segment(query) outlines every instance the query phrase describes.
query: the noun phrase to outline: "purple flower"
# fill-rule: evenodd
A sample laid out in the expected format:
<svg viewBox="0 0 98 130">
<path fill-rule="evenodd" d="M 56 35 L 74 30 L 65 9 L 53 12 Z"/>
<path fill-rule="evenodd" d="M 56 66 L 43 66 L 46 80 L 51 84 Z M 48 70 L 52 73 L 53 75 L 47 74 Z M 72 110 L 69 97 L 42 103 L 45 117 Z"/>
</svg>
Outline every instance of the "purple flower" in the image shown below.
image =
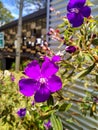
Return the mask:
<svg viewBox="0 0 98 130">
<path fill-rule="evenodd" d="M 98 97 L 93 97 L 93 101 L 97 103 L 98 103 Z"/>
<path fill-rule="evenodd" d="M 20 118 L 23 118 L 26 114 L 26 108 L 22 108 L 18 110 L 17 113 Z"/>
<path fill-rule="evenodd" d="M 46 129 L 47 130 L 51 128 L 51 124 L 50 119 L 49 121 L 44 123 L 44 125 Z"/>
<path fill-rule="evenodd" d="M 14 82 L 15 78 L 13 74 L 11 73 L 10 77 L 12 82 Z"/>
<path fill-rule="evenodd" d="M 44 60 L 48 60 L 54 62 L 52 63 L 58 62 L 62 59 L 61 58 L 59 55 L 55 55 L 51 58 L 46 56 L 45 55 Z"/>
<path fill-rule="evenodd" d="M 76 51 L 76 47 L 74 46 L 68 46 L 65 48 L 66 52 L 72 53 Z"/>
<path fill-rule="evenodd" d="M 52 58 L 52 61 L 55 62 L 59 62 L 61 59 L 62 58 L 58 55 L 54 55 Z"/>
<path fill-rule="evenodd" d="M 67 6 L 68 14 L 67 12 L 67 17 L 69 21 L 72 25 L 72 27 L 78 27 L 82 25 L 84 21 L 84 17 L 89 17 L 91 13 L 91 8 L 90 7 L 85 5 L 86 1 L 87 0 L 70 0 Z"/>
<path fill-rule="evenodd" d="M 20 91 L 23 95 L 28 97 L 34 95 L 34 98 L 36 102 L 43 102 L 47 100 L 48 100 L 49 97 L 51 93 L 53 93 L 61 89 L 62 85 L 61 79 L 57 76 L 54 74 L 58 71 L 59 67 L 52 61 L 47 58 L 43 63 L 41 67 L 40 66 L 36 60 L 35 60 L 28 64 L 24 71 L 25 75 L 29 76 L 28 77 L 28 78 L 21 79 L 19 82 L 19 87 Z"/>
</svg>

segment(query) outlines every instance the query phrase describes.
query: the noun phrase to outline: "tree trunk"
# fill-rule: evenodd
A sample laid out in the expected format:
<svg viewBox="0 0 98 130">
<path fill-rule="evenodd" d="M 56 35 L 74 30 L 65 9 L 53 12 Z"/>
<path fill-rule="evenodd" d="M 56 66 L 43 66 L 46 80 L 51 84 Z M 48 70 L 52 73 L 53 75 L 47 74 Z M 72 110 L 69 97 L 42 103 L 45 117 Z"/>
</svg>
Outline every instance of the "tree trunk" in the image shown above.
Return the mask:
<svg viewBox="0 0 98 130">
<path fill-rule="evenodd" d="M 16 53 L 16 57 L 15 66 L 15 71 L 18 72 L 19 72 L 20 62 L 20 49 L 22 41 L 21 35 L 22 37 L 22 18 L 23 6 L 24 0 L 20 0 L 19 11 L 19 18 L 18 22 L 17 35 L 16 39 L 17 39 Z"/>
</svg>

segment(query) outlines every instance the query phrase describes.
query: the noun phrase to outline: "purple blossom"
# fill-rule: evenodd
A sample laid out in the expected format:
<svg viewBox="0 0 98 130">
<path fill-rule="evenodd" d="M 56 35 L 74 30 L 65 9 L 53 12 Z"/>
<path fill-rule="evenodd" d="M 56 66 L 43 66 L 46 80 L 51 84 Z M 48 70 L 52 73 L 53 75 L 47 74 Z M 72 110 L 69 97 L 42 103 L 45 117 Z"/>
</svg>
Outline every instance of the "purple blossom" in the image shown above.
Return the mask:
<svg viewBox="0 0 98 130">
<path fill-rule="evenodd" d="M 61 89 L 62 85 L 61 79 L 57 76 L 55 74 L 58 70 L 59 68 L 53 61 L 48 58 L 43 62 L 41 68 L 40 66 L 36 60 L 35 60 L 28 64 L 24 71 L 25 75 L 29 77 L 28 78 L 24 78 L 19 81 L 19 89 L 20 91 L 23 95 L 28 97 L 34 95 L 34 98 L 36 102 L 43 102 L 47 100 L 50 96 L 50 94 L 55 92 Z"/>
<path fill-rule="evenodd" d="M 44 125 L 46 129 L 47 130 L 51 128 L 51 124 L 50 119 L 49 121 L 44 123 Z"/>
<path fill-rule="evenodd" d="M 89 17 L 91 13 L 91 8 L 90 7 L 85 5 L 86 1 L 87 0 L 70 0 L 67 6 L 68 14 L 67 12 L 67 17 L 69 21 L 72 25 L 72 27 L 78 27 L 82 25 L 84 21 L 84 17 Z"/>
<path fill-rule="evenodd" d="M 52 57 L 52 61 L 55 62 L 59 62 L 61 59 L 62 58 L 58 55 L 56 55 Z"/>
<path fill-rule="evenodd" d="M 97 103 L 98 103 L 98 97 L 93 97 L 93 101 Z"/>
<path fill-rule="evenodd" d="M 65 48 L 66 52 L 72 53 L 76 51 L 76 47 L 74 46 L 68 46 Z"/>
<path fill-rule="evenodd" d="M 46 56 L 45 55 L 44 60 L 48 60 L 54 62 L 52 63 L 58 62 L 62 59 L 61 58 L 59 55 L 55 55 L 51 58 Z"/>
<path fill-rule="evenodd" d="M 26 114 L 26 108 L 22 108 L 18 110 L 17 113 L 20 118 L 23 118 Z"/>
<path fill-rule="evenodd" d="M 12 82 L 14 82 L 15 78 L 15 76 L 11 73 L 10 77 Z"/>
</svg>

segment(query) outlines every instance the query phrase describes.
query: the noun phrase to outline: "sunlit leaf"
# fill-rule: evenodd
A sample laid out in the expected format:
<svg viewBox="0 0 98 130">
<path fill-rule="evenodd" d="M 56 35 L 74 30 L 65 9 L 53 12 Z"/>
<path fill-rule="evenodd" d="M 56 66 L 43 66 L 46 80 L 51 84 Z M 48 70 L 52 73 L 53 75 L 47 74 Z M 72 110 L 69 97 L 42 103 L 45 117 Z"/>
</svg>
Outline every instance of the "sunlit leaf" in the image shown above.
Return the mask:
<svg viewBox="0 0 98 130">
<path fill-rule="evenodd" d="M 59 23 L 58 28 L 63 28 L 65 25 L 65 23 L 61 23 L 63 24 L 60 24 Z"/>
<path fill-rule="evenodd" d="M 59 111 L 65 111 L 68 104 L 67 103 L 63 103 L 59 108 Z"/>
<path fill-rule="evenodd" d="M 63 126 L 60 118 L 54 114 L 52 114 L 50 119 L 52 124 L 53 130 L 63 130 Z"/>
<path fill-rule="evenodd" d="M 67 111 L 71 108 L 72 104 L 70 103 L 64 103 L 59 107 L 59 111 Z"/>
<path fill-rule="evenodd" d="M 91 1 L 87 0 L 86 4 L 89 6 L 94 6 L 94 5 Z"/>
<path fill-rule="evenodd" d="M 80 78 L 85 76 L 90 73 L 95 66 L 95 62 L 94 64 L 82 71 L 75 76 L 74 79 Z"/>
</svg>

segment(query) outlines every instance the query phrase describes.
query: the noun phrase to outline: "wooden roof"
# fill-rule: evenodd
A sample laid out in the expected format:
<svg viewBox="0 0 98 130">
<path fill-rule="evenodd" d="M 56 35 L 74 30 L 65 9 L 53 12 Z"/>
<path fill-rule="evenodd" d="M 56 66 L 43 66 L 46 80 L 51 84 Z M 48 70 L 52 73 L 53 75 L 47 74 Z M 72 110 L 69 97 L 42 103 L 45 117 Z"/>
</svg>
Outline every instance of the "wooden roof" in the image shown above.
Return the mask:
<svg viewBox="0 0 98 130">
<path fill-rule="evenodd" d="M 46 15 L 46 8 L 42 9 L 40 9 L 40 10 L 30 14 L 23 17 L 22 22 L 25 23 L 25 22 L 34 20 L 45 17 Z M 18 20 L 19 19 L 15 20 L 9 23 L 4 25 L 5 26 L 0 27 L 0 31 L 2 31 L 8 28 L 12 28 L 14 26 L 18 25 Z"/>
</svg>

